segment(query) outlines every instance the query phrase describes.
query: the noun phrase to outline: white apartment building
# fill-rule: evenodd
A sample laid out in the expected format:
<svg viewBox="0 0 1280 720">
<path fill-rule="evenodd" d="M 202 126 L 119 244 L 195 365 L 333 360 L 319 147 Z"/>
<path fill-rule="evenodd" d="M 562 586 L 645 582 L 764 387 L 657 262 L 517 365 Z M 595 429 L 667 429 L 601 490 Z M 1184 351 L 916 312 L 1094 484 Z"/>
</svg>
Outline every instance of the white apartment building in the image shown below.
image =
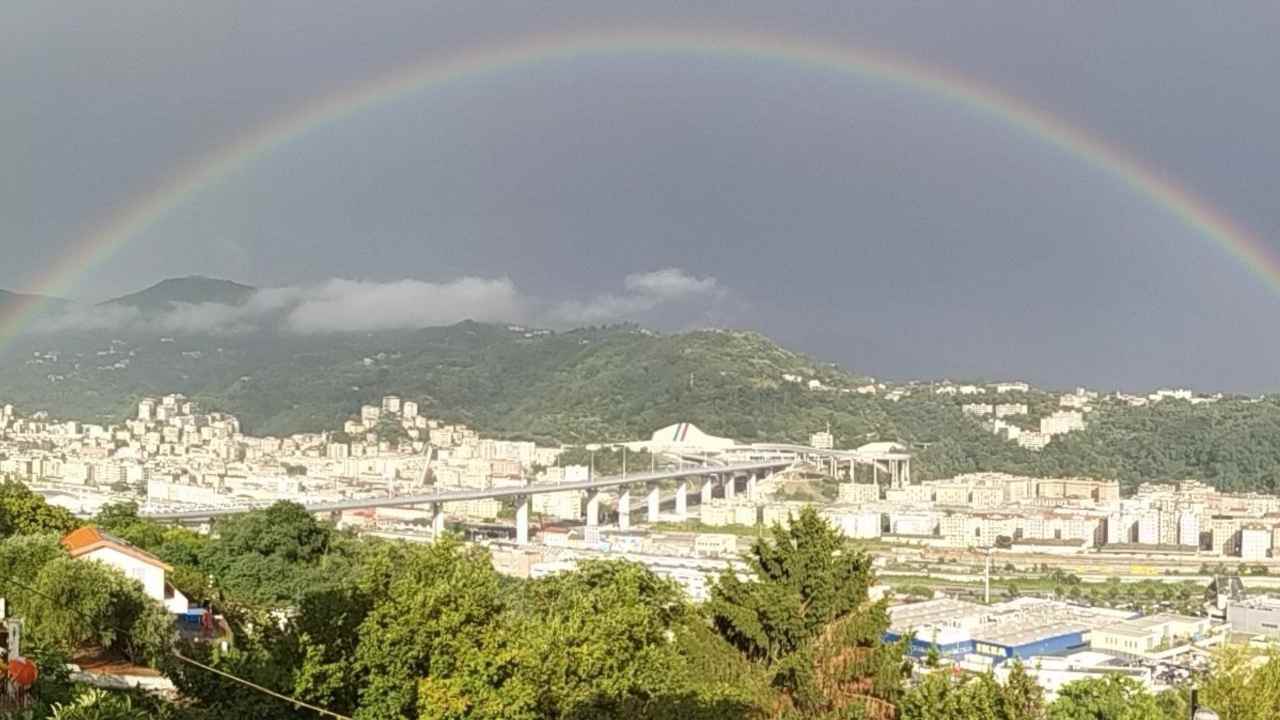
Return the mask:
<svg viewBox="0 0 1280 720">
<path fill-rule="evenodd" d="M 841 483 L 838 487 L 837 503 L 843 504 L 858 505 L 877 502 L 879 498 L 879 489 L 877 485 L 869 483 Z"/>
<path fill-rule="evenodd" d="M 582 496 L 580 492 L 557 492 L 553 493 L 538 493 L 531 496 L 531 508 L 534 513 L 565 520 L 579 520 L 582 516 Z"/>
<path fill-rule="evenodd" d="M 1156 545 L 1160 543 L 1161 510 L 1153 509 L 1148 509 L 1140 513 L 1138 520 L 1137 543 L 1147 545 Z"/>
<path fill-rule="evenodd" d="M 881 536 L 881 514 L 875 511 L 855 510 L 835 507 L 822 510 L 821 515 L 835 526 L 847 537 L 858 539 L 866 539 L 877 538 Z"/>
<path fill-rule="evenodd" d="M 1190 509 L 1180 511 L 1178 515 L 1178 545 L 1199 547 L 1200 543 L 1200 513 Z"/>
<path fill-rule="evenodd" d="M 1012 438 L 1022 447 L 1032 450 L 1043 450 L 1049 443 L 1052 436 L 1041 432 L 1029 431 L 1025 431 Z"/>
<path fill-rule="evenodd" d="M 996 418 L 1002 418 L 1010 416 L 1020 416 L 1028 414 L 1028 406 L 1024 403 L 1002 403 L 994 405 L 994 414 Z"/>
<path fill-rule="evenodd" d="M 1040 420 L 1040 433 L 1049 436 L 1071 432 L 1084 429 L 1086 425 L 1083 414 L 1075 411 L 1058 411 Z"/>
<path fill-rule="evenodd" d="M 939 526 L 941 515 L 935 512 L 894 511 L 889 514 L 890 533 L 900 535 L 927 536 L 935 536 Z"/>
<path fill-rule="evenodd" d="M 1272 529 L 1262 524 L 1247 524 L 1240 530 L 1240 556 L 1242 560 L 1255 561 L 1266 559 L 1270 554 L 1272 538 Z"/>
</svg>

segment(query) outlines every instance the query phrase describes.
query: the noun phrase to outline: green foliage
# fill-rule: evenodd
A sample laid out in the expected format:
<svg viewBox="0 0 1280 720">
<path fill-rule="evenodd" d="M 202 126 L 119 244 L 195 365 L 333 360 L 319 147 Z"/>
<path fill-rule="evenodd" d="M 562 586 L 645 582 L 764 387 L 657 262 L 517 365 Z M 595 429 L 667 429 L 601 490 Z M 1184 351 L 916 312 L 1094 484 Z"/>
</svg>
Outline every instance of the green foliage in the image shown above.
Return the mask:
<svg viewBox="0 0 1280 720">
<path fill-rule="evenodd" d="M 580 465 L 594 468 L 595 475 L 610 475 L 622 473 L 624 456 L 628 472 L 645 472 L 651 468 L 655 458 L 646 450 L 639 452 L 610 447 L 603 447 L 592 452 L 583 446 L 566 448 L 557 459 L 557 464 L 561 466 Z"/>
<path fill-rule="evenodd" d="M 27 535 L 51 532 L 63 534 L 76 528 L 79 524 L 68 510 L 57 506 L 47 504 L 43 497 L 32 491 L 20 482 L 6 480 L 0 483 L 0 538 L 16 534 Z"/>
<path fill-rule="evenodd" d="M 19 587 L 9 591 L 15 611 L 28 619 L 29 632 L 41 642 L 68 655 L 84 645 L 93 645 L 119 652 L 135 662 L 152 662 L 167 649 L 172 640 L 173 630 L 172 620 L 163 607 L 145 595 L 140 584 L 104 564 L 74 560 L 64 555 L 48 561 L 39 570 L 32 583 L 34 592 Z"/>
<path fill-rule="evenodd" d="M 901 648 L 885 648 L 879 640 L 889 625 L 884 603 L 868 603 L 868 590 L 873 580 L 868 556 L 855 549 L 811 508 L 804 508 L 787 529 L 775 524 L 769 536 L 754 543 L 747 559 L 756 580 L 747 582 L 726 569 L 714 588 L 707 612 L 722 635 L 748 658 L 769 668 L 772 683 L 803 713 L 827 712 L 839 705 L 831 689 L 844 688 L 843 692 L 893 702 L 901 683 L 902 663 Z"/>
<path fill-rule="evenodd" d="M 1049 705 L 1049 720 L 1175 720 L 1174 716 L 1167 715 L 1168 703 L 1162 703 L 1136 680 L 1120 675 L 1108 675 L 1103 677 L 1074 681 L 1062 686 L 1055 701 Z"/>
<path fill-rule="evenodd" d="M 388 599 L 373 610 L 361 624 L 356 659 L 357 670 L 368 679 L 361 692 L 360 720 L 382 720 L 414 715 L 419 711 L 418 680 L 430 676 L 445 678 L 455 675 L 468 656 L 482 646 L 488 627 L 496 620 L 501 609 L 498 577 L 483 549 L 463 547 L 456 539 L 445 539 L 412 553 L 391 583 Z"/>
<path fill-rule="evenodd" d="M 53 706 L 51 720 L 150 720 L 155 716 L 147 708 L 136 707 L 131 696 L 92 688 L 81 692 L 73 701 L 66 703 L 59 703 Z"/>
<path fill-rule="evenodd" d="M 209 407 L 237 413 L 248 433 L 267 434 L 335 430 L 359 406 L 392 392 L 421 401 L 424 414 L 467 422 L 491 434 L 580 444 L 641 438 L 666 425 L 689 420 L 708 432 L 741 440 L 806 441 L 808 434 L 829 424 L 839 446 L 856 446 L 872 440 L 898 440 L 917 450 L 912 475 L 921 480 L 983 470 L 1118 479 L 1129 488 L 1144 480 L 1206 479 L 1224 490 L 1276 490 L 1280 475 L 1280 399 L 1229 397 L 1207 405 L 1168 400 L 1137 409 L 1117 400 L 1098 400 L 1087 429 L 1058 437 L 1038 453 L 996 436 L 959 409 L 974 398 L 935 395 L 923 384 L 895 403 L 875 395 L 814 391 L 782 379 L 784 373 L 817 379 L 827 386 L 850 387 L 865 379 L 787 350 L 756 333 L 711 330 L 663 336 L 626 325 L 533 336 L 501 326 L 467 322 L 449 327 L 409 331 L 311 336 L 266 333 L 220 336 L 185 335 L 169 344 L 147 335 L 119 337 L 132 355 L 129 368 L 107 372 L 75 364 L 76 353 L 93 352 L 106 339 L 95 334 L 40 337 L 38 350 L 54 346 L 66 360 L 49 365 L 26 365 L 20 340 L 0 361 L 0 394 L 24 407 L 46 409 L 58 416 L 101 421 L 121 421 L 139 395 L 183 391 Z M 1057 408 L 1055 394 L 1034 390 L 1016 399 L 1029 405 L 1028 426 Z M 65 376 L 64 382 L 49 384 L 49 373 Z"/>
<path fill-rule="evenodd" d="M 1218 712 L 1222 720 L 1270 720 L 1280 716 L 1280 656 L 1272 655 L 1263 664 L 1257 664 L 1246 648 L 1228 647 L 1217 650 L 1212 670 L 1201 680 L 1199 703 Z"/>
<path fill-rule="evenodd" d="M 337 574 L 347 571 L 342 557 L 327 555 L 335 540 L 333 529 L 320 523 L 299 504 L 280 501 L 265 510 L 225 519 L 218 524 L 219 541 L 198 548 L 200 567 L 214 578 L 214 583 L 234 601 L 258 605 L 284 604 L 297 598 L 305 589 L 334 582 Z"/>
</svg>

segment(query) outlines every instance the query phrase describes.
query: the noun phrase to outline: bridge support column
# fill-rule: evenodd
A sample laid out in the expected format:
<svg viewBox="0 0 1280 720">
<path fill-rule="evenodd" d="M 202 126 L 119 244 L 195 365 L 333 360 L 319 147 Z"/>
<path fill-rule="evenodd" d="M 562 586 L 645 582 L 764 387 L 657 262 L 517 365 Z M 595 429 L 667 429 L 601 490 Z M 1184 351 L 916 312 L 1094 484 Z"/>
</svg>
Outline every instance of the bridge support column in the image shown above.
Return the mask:
<svg viewBox="0 0 1280 720">
<path fill-rule="evenodd" d="M 753 472 L 748 474 L 746 490 L 748 499 L 754 502 L 757 498 L 757 494 L 758 490 L 757 486 L 758 480 L 757 473 Z"/>
<path fill-rule="evenodd" d="M 710 477 L 703 477 L 701 480 L 701 489 L 700 487 L 701 501 L 702 506 L 711 504 L 714 485 L 714 478 Z"/>
<path fill-rule="evenodd" d="M 732 472 L 723 476 L 724 478 L 724 498 L 731 501 L 736 498 L 736 479 Z"/>
<path fill-rule="evenodd" d="M 586 515 L 586 524 L 589 528 L 599 526 L 600 496 L 599 491 L 594 489 L 587 490 Z"/>
<path fill-rule="evenodd" d="M 516 541 L 518 545 L 527 545 L 529 542 L 529 525 L 531 505 L 530 497 L 525 495 L 515 497 L 516 503 Z"/>
<path fill-rule="evenodd" d="M 442 537 L 445 527 L 445 516 L 443 503 L 436 503 L 431 506 L 431 516 L 432 536 L 433 540 L 437 540 Z"/>
<path fill-rule="evenodd" d="M 659 519 L 660 505 L 660 488 L 657 483 L 653 483 L 649 488 L 647 495 L 647 520 L 649 524 L 657 523 Z"/>
<path fill-rule="evenodd" d="M 682 520 L 686 518 L 688 514 L 687 509 L 687 498 L 689 487 L 688 480 L 681 479 L 677 484 L 675 500 L 675 511 L 677 516 Z"/>
<path fill-rule="evenodd" d="M 629 529 L 630 525 L 630 489 L 623 486 L 620 490 L 617 506 L 619 528 L 623 530 Z"/>
<path fill-rule="evenodd" d="M 902 476 L 902 484 L 905 486 L 911 484 L 910 473 L 910 459 L 902 460 L 903 466 L 901 474 Z"/>
</svg>

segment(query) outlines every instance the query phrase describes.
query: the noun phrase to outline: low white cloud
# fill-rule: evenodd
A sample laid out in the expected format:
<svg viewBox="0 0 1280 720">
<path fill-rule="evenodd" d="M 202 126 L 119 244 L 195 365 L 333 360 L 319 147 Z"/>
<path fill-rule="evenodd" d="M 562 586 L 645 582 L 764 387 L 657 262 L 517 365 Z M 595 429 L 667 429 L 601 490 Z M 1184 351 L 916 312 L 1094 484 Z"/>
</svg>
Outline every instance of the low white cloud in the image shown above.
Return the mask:
<svg viewBox="0 0 1280 720">
<path fill-rule="evenodd" d="M 582 300 L 550 302 L 522 293 L 508 277 L 488 278 L 467 276 L 440 283 L 409 279 L 381 282 L 335 278 L 321 283 L 258 290 L 240 304 L 202 303 L 172 303 L 167 309 L 146 311 L 119 305 L 73 306 L 34 325 L 34 332 L 121 330 L 168 333 L 202 333 L 231 334 L 272 328 L 302 334 L 409 329 L 445 325 L 468 319 L 486 322 L 514 322 L 562 328 L 638 319 L 668 305 L 686 314 L 707 316 L 728 294 L 714 277 L 696 277 L 676 267 L 625 276 L 620 293 L 606 293 Z"/>
<path fill-rule="evenodd" d="M 565 325 L 600 324 L 630 319 L 653 311 L 664 305 L 697 301 L 710 305 L 718 304 L 727 294 L 715 277 L 696 277 L 679 268 L 666 268 L 657 271 L 628 275 L 623 280 L 624 293 L 607 293 L 585 300 L 572 300 L 559 303 L 552 307 L 547 316 L 550 324 Z"/>
<path fill-rule="evenodd" d="M 297 332 L 362 331 L 425 327 L 452 323 L 465 319 L 481 321 L 522 321 L 527 307 L 509 278 L 493 279 L 465 277 L 447 283 L 436 283 L 408 280 L 386 283 L 364 282 L 336 279 L 313 289 L 288 313 L 287 326 Z"/>
</svg>

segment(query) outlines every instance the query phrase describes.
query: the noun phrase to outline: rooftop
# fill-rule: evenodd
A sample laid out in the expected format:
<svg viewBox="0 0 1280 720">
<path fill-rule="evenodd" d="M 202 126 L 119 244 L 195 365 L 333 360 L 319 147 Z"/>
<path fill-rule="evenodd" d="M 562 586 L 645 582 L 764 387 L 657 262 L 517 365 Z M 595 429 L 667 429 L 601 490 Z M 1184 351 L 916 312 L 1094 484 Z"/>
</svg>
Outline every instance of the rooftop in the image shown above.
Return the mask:
<svg viewBox="0 0 1280 720">
<path fill-rule="evenodd" d="M 128 542 L 104 532 L 93 526 L 83 526 L 61 538 L 61 543 L 73 559 L 104 548 L 109 548 L 133 557 L 145 563 L 160 567 L 167 571 L 171 571 L 172 567 L 156 556 L 137 547 Z"/>
</svg>

